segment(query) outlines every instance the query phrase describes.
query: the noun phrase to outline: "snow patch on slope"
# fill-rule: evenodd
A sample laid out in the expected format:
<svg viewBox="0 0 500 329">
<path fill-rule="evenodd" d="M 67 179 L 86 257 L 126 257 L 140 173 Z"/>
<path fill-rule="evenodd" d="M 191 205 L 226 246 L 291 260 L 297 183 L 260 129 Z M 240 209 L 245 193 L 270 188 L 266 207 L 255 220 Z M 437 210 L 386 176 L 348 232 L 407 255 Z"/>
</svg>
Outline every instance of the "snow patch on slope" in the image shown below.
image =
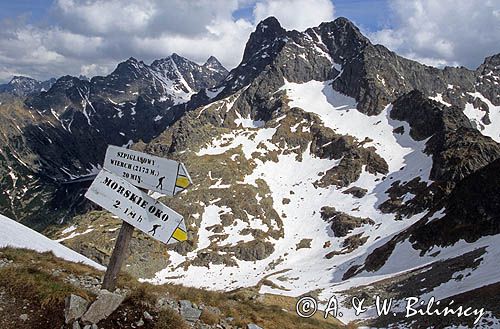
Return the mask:
<svg viewBox="0 0 500 329">
<path fill-rule="evenodd" d="M 249 117 L 251 116 L 244 118 L 240 115 L 238 111 L 236 111 L 236 115 L 239 117 L 234 121 L 237 126 L 241 125 L 244 128 L 260 128 L 264 126 L 265 122 L 261 120 L 254 120 Z"/>
<path fill-rule="evenodd" d="M 72 262 L 81 262 L 100 270 L 106 269 L 101 265 L 66 247 L 19 223 L 7 217 L 0 215 L 0 226 L 3 228 L 0 231 L 0 247 L 5 247 L 24 248 L 42 252 L 52 251 L 56 256 Z"/>
<path fill-rule="evenodd" d="M 452 279 L 419 296 L 421 300 L 428 300 L 433 296 L 439 300 L 447 298 L 491 284 L 496 283 L 500 280 L 500 275 L 497 270 L 497 260 L 500 256 L 500 251 L 496 247 L 500 242 L 500 235 L 484 237 L 472 243 L 461 240 L 452 246 L 444 247 L 434 247 L 426 255 L 421 255 L 419 250 L 414 249 L 408 240 L 398 243 L 386 263 L 377 272 L 363 273 L 353 278 L 349 279 L 321 292 L 319 298 L 325 301 L 332 295 L 341 295 L 345 290 L 366 285 L 424 267 L 433 263 L 461 256 L 468 252 L 482 248 L 486 248 L 486 253 L 481 256 L 481 262 L 477 268 L 469 268 L 463 271 L 454 273 Z M 344 309 L 342 321 L 351 321 L 376 317 L 375 309 L 371 306 L 364 314 L 356 315 L 352 309 Z M 396 300 L 394 310 L 397 310 L 396 304 L 405 302 Z"/>
<path fill-rule="evenodd" d="M 222 154 L 241 145 L 244 154 L 247 159 L 251 159 L 253 151 L 262 152 L 262 150 L 256 147 L 262 142 L 271 150 L 278 148 L 275 145 L 269 142 L 276 131 L 276 128 L 262 128 L 264 129 L 252 130 L 243 130 L 222 135 L 220 139 L 213 140 L 212 144 L 201 149 L 197 154 L 198 156 L 209 155 L 217 155 Z"/>
<path fill-rule="evenodd" d="M 500 106 L 496 106 L 491 103 L 491 101 L 478 92 L 473 93 L 469 93 L 470 95 L 480 99 L 482 101 L 488 106 L 489 113 L 486 112 L 474 107 L 474 105 L 470 103 L 466 103 L 464 113 L 469 119 L 474 126 L 484 135 L 490 137 L 497 142 L 500 143 Z M 485 124 L 482 120 L 487 114 L 491 123 L 489 124 Z"/>
<path fill-rule="evenodd" d="M 417 164 L 422 170 L 421 178 L 428 177 L 433 159 L 422 152 L 425 147 L 425 141 L 416 141 L 409 137 L 409 126 L 406 122 L 391 119 L 389 115 L 392 106 L 388 106 L 379 114 L 375 116 L 368 116 L 356 110 L 357 103 L 354 99 L 338 92 L 333 89 L 330 81 L 322 82 L 316 80 L 301 84 L 286 82 L 282 89 L 286 91 L 290 107 L 299 107 L 309 112 L 316 113 L 321 119 L 325 126 L 335 130 L 338 134 L 355 136 L 360 142 L 366 139 L 371 141 L 363 145 L 367 147 L 374 146 L 379 155 L 383 157 L 388 164 L 390 173 L 398 170 L 407 163 Z M 394 134 L 393 130 L 401 125 L 406 129 L 403 135 Z"/>
</svg>

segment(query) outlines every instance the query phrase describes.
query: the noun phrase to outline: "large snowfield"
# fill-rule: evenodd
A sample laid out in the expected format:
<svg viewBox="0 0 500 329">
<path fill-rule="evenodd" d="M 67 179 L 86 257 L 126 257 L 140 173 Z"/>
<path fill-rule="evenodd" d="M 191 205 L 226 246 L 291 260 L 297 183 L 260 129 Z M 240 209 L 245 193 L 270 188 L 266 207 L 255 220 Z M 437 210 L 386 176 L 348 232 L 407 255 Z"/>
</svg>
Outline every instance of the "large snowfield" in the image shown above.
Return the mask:
<svg viewBox="0 0 500 329">
<path fill-rule="evenodd" d="M 365 146 L 373 146 L 389 163 L 389 179 L 382 180 L 383 174 L 374 175 L 364 171 L 358 180 L 345 188 L 330 187 L 322 188 L 313 185 L 321 173 L 337 165 L 339 160 L 320 159 L 311 154 L 308 148 L 302 156 L 302 161 L 297 161 L 295 153 L 278 156 L 278 162 L 255 160 L 258 165 L 252 174 L 245 177 L 244 183 L 256 185 L 256 179 L 264 179 L 271 190 L 275 211 L 286 216 L 282 218 L 285 232 L 284 238 L 276 240 L 269 238 L 275 247 L 274 253 L 264 260 L 252 262 L 238 260 L 238 267 L 227 267 L 220 265 L 212 265 L 208 268 L 191 266 L 187 271 L 176 267 L 184 261 L 194 257 L 209 244 L 209 232 L 203 229 L 220 222 L 220 214 L 230 211 L 211 204 L 202 215 L 202 220 L 198 248 L 184 257 L 172 251 L 171 255 L 172 265 L 160 272 L 152 282 L 187 282 L 191 285 L 212 289 L 230 289 L 257 284 L 265 275 L 282 289 L 263 286 L 261 291 L 295 296 L 317 289 L 329 289 L 340 282 L 343 272 L 355 262 L 362 260 L 369 251 L 421 218 L 424 213 L 404 221 L 394 221 L 394 214 L 382 214 L 376 207 L 388 198 L 385 192 L 395 180 L 407 181 L 419 175 L 423 181 L 428 181 L 433 159 L 423 152 L 425 141 L 417 142 L 410 138 L 408 123 L 389 119 L 390 105 L 378 116 L 367 116 L 357 111 L 355 100 L 334 91 L 328 82 L 311 81 L 303 84 L 287 83 L 282 87 L 290 100 L 289 107 L 297 107 L 318 114 L 324 125 L 342 134 L 348 134 L 362 141 L 367 137 L 373 140 Z M 364 233 L 368 238 L 368 242 L 352 253 L 336 256 L 331 260 L 325 260 L 325 255 L 335 250 L 341 250 L 344 238 L 335 237 L 328 224 L 320 218 L 320 209 L 326 205 L 335 207 L 339 211 L 358 217 L 369 217 L 375 221 L 375 225 L 356 228 L 351 234 Z M 250 158 L 253 152 L 264 152 L 258 145 L 263 142 L 268 150 L 280 149 L 270 141 L 277 128 L 260 128 L 250 125 L 234 133 L 226 134 L 199 152 L 197 156 L 222 154 L 241 145 L 246 158 Z M 341 192 L 354 185 L 369 190 L 363 200 Z M 249 237 L 237 234 L 247 225 L 242 225 L 240 230 L 233 228 L 229 238 L 233 241 L 245 240 Z M 302 239 L 312 239 L 310 248 L 295 249 Z M 405 134 L 395 135 L 393 129 L 405 125 Z M 286 204 L 281 203 L 284 198 L 289 198 L 290 202 Z M 268 267 L 271 262 L 278 263 L 275 268 Z M 331 246 L 325 248 L 324 244 L 329 241 Z"/>
<path fill-rule="evenodd" d="M 344 273 L 354 265 L 361 265 L 371 252 L 426 215 L 426 211 L 400 221 L 394 220 L 395 215 L 381 213 L 378 206 L 388 198 L 386 191 L 395 180 L 406 182 L 417 177 L 428 184 L 433 158 L 424 152 L 426 141 L 415 141 L 409 136 L 409 123 L 390 119 L 391 104 L 377 116 L 368 116 L 356 110 L 356 101 L 333 90 L 329 82 L 310 81 L 300 84 L 286 82 L 281 89 L 286 92 L 290 107 L 299 107 L 306 111 L 317 114 L 324 124 L 338 133 L 354 136 L 360 141 L 370 140 L 364 147 L 373 146 L 389 165 L 389 171 L 385 180 L 381 174 L 373 175 L 364 170 L 357 181 L 344 188 L 332 186 L 326 188 L 316 187 L 312 184 L 327 170 L 337 165 L 339 161 L 317 158 L 306 149 L 299 162 L 294 153 L 278 155 L 278 162 L 255 160 L 258 165 L 252 174 L 245 177 L 244 183 L 256 185 L 256 179 L 264 179 L 270 188 L 275 211 L 283 215 L 284 237 L 277 240 L 267 238 L 276 248 L 267 259 L 252 262 L 237 260 L 238 268 L 212 264 L 208 267 L 191 266 L 186 270 L 179 264 L 196 257 L 197 253 L 208 246 L 211 233 L 204 228 L 221 222 L 221 214 L 231 212 L 231 208 L 209 205 L 202 214 L 198 214 L 202 219 L 198 247 L 185 256 L 172 252 L 170 265 L 148 281 L 156 283 L 175 282 L 203 288 L 223 290 L 256 285 L 264 278 L 273 282 L 275 286 L 262 285 L 260 292 L 296 296 L 317 290 L 321 300 L 326 301 L 333 295 L 341 295 L 346 289 L 370 284 L 442 260 L 449 259 L 478 248 L 486 247 L 486 253 L 478 267 L 467 271 L 463 277 L 454 276 L 453 280 L 442 284 L 426 295 L 438 295 L 443 298 L 500 281 L 500 275 L 494 269 L 499 253 L 494 246 L 500 242 L 500 236 L 485 237 L 471 244 L 461 241 L 449 248 L 434 248 L 432 252 L 440 251 L 439 255 L 433 257 L 426 255 L 421 257 L 408 241 L 398 244 L 385 265 L 375 272 L 363 272 L 347 281 L 342 279 Z M 242 123 L 241 129 L 223 136 L 198 152 L 198 156 L 222 154 L 241 145 L 246 158 L 250 158 L 253 152 L 263 153 L 258 143 L 264 143 L 268 150 L 280 149 L 270 141 L 277 128 L 262 127 L 240 117 L 237 123 Z M 325 259 L 325 255 L 335 250 L 341 250 L 345 237 L 335 237 L 328 223 L 321 219 L 320 210 L 324 205 L 333 206 L 338 210 L 356 217 L 369 217 L 375 221 L 375 225 L 366 225 L 354 229 L 349 235 L 362 233 L 368 240 L 354 251 Z M 220 242 L 221 246 L 230 245 L 236 241 L 247 241 L 248 237 L 238 232 L 251 225 L 259 225 L 241 221 L 230 230 L 228 239 Z M 367 189 L 368 193 L 361 200 L 342 192 L 353 186 Z M 311 247 L 297 250 L 297 246 L 302 239 L 311 239 Z M 347 321 L 362 318 L 347 310 L 342 320 Z M 434 215 L 434 220 L 439 220 L 445 214 L 442 210 Z M 404 134 L 393 133 L 394 129 L 403 126 Z M 374 315 L 372 310 L 362 316 L 370 318 Z M 404 198 L 406 202 L 415 196 L 410 193 Z M 285 204 L 281 201 L 289 197 L 290 202 Z M 325 247 L 327 240 L 332 244 Z M 221 188 L 216 182 L 214 188 Z"/>
</svg>

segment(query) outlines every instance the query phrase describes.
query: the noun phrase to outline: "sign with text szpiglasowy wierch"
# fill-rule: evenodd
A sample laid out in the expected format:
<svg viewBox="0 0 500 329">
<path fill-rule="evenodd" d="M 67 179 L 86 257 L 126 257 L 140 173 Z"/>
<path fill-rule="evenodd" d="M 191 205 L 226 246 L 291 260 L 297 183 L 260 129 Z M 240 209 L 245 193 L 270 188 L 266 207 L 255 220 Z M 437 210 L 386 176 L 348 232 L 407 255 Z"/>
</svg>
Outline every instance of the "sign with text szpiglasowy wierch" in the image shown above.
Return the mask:
<svg viewBox="0 0 500 329">
<path fill-rule="evenodd" d="M 186 231 L 182 229 L 183 217 L 179 214 L 151 197 L 147 193 L 140 190 L 124 179 L 106 170 L 101 170 L 84 196 L 155 239 L 165 243 L 170 243 L 187 240 L 187 236 Z"/>
<path fill-rule="evenodd" d="M 104 168 L 112 172 L 130 182 L 135 186 L 153 191 L 170 196 L 172 196 L 186 189 L 192 182 L 190 177 L 184 165 L 179 162 L 116 146 L 110 145 L 107 150 L 104 163 Z"/>
</svg>

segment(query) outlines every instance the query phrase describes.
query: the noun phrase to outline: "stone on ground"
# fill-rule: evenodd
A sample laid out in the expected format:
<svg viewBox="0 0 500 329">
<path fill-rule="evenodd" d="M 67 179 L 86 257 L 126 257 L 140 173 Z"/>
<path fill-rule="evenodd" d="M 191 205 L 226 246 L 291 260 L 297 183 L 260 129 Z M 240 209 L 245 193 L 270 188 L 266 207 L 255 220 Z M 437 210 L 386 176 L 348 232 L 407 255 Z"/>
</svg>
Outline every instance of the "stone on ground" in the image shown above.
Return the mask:
<svg viewBox="0 0 500 329">
<path fill-rule="evenodd" d="M 248 324 L 247 329 L 264 329 L 259 326 L 255 324 L 251 323 L 252 324 Z"/>
<path fill-rule="evenodd" d="M 83 316 L 81 320 L 85 323 L 90 323 L 95 324 L 104 319 L 105 319 L 117 309 L 123 301 L 125 297 L 121 295 L 105 291 L 101 293 Z"/>
<path fill-rule="evenodd" d="M 190 322 L 196 322 L 200 317 L 202 312 L 200 309 L 193 307 L 192 303 L 188 300 L 181 300 L 179 301 L 180 309 L 180 313 L 182 317 L 186 320 Z"/>
<path fill-rule="evenodd" d="M 64 309 L 65 323 L 67 324 L 82 317 L 87 309 L 89 302 L 83 298 L 76 295 L 72 294 L 66 298 L 65 303 L 65 311 Z"/>
</svg>

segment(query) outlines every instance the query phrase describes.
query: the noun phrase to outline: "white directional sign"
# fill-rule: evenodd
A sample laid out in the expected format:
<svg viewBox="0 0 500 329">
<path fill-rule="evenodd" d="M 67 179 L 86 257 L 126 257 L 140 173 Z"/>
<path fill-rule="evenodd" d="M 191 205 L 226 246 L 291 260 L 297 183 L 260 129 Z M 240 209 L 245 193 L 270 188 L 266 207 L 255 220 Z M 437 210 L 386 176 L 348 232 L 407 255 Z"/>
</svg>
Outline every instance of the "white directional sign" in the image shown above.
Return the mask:
<svg viewBox="0 0 500 329">
<path fill-rule="evenodd" d="M 106 170 L 101 170 L 84 196 L 104 208 L 145 233 L 162 242 L 166 243 L 170 243 L 187 240 L 187 235 L 183 217 L 179 214 L 148 195 L 147 193 L 140 190 L 124 179 Z"/>
<path fill-rule="evenodd" d="M 109 145 L 107 150 L 104 164 L 104 168 L 114 173 L 135 185 L 135 186 L 158 192 L 167 195 L 172 196 L 182 191 L 192 183 L 191 179 L 184 165 L 176 161 L 162 158 L 144 153 L 116 146 Z"/>
</svg>

